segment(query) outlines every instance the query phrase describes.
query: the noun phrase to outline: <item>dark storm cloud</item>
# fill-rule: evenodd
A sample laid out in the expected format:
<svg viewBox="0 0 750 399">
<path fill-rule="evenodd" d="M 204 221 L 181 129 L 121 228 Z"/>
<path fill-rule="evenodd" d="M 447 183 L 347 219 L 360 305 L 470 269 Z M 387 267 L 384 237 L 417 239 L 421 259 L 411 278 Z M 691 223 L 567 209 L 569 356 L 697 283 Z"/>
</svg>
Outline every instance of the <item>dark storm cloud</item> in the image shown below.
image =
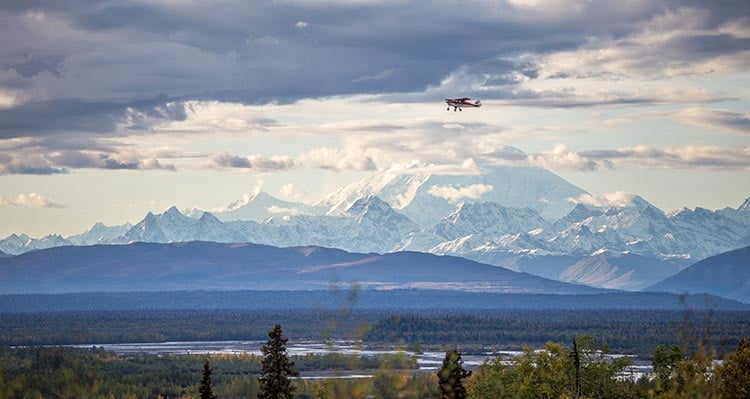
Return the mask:
<svg viewBox="0 0 750 399">
<path fill-rule="evenodd" d="M 15 71 L 20 75 L 25 78 L 33 77 L 43 72 L 47 72 L 59 77 L 61 73 L 61 65 L 63 57 L 58 55 L 31 54 L 27 55 L 17 62 L 6 65 Z"/>
<path fill-rule="evenodd" d="M 266 171 L 278 171 L 291 169 L 295 167 L 293 159 L 286 157 L 268 157 L 257 155 L 246 157 L 234 155 L 227 152 L 222 152 L 212 155 L 210 160 L 213 167 L 224 168 L 247 169 L 252 169 Z"/>
<path fill-rule="evenodd" d="M 66 132 L 80 134 L 109 134 L 114 133 L 118 124 L 128 118 L 132 129 L 144 128 L 149 119 L 166 120 L 183 120 L 187 118 L 187 104 L 180 102 L 173 102 L 163 97 L 158 97 L 150 100 L 137 100 L 129 103 L 103 102 L 91 102 L 72 99 L 62 99 L 39 102 L 26 103 L 16 107 L 7 109 L 0 109 L 0 139 L 17 137 L 42 136 Z"/>
<path fill-rule="evenodd" d="M 603 104 L 595 101 L 573 101 L 558 97 L 560 93 L 534 92 L 523 88 L 522 82 L 540 78 L 539 56 L 565 50 L 574 51 L 595 38 L 623 43 L 655 17 L 687 6 L 709 11 L 703 27 L 708 30 L 750 14 L 746 1 L 713 1 L 611 2 L 553 2 L 548 6 L 530 9 L 503 2 L 383 2 L 344 4 L 328 1 L 265 1 L 247 2 L 173 2 L 5 1 L 0 3 L 0 89 L 13 89 L 21 94 L 22 104 L 0 111 L 0 138 L 47 135 L 68 132 L 112 134 L 126 117 L 132 130 L 147 130 L 153 121 L 185 119 L 184 100 L 216 100 L 258 104 L 270 102 L 287 103 L 303 98 L 353 94 L 426 93 L 431 100 L 456 92 L 488 98 L 522 100 L 521 104 L 548 106 L 586 106 Z M 669 59 L 685 63 L 749 49 L 748 40 L 725 34 L 695 33 L 671 39 L 660 53 L 664 59 L 644 58 L 644 70 Z M 628 104 L 653 101 L 647 98 L 615 98 L 611 103 Z M 561 71 L 556 77 L 570 76 L 570 72 Z"/>
</svg>

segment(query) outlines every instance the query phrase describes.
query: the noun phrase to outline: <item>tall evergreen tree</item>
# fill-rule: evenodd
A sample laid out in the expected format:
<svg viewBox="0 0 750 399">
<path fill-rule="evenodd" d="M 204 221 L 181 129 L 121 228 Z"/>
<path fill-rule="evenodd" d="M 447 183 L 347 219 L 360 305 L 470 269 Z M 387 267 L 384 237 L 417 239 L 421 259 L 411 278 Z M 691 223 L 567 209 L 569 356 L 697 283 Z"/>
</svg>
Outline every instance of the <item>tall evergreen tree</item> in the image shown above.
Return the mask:
<svg viewBox="0 0 750 399">
<path fill-rule="evenodd" d="M 464 399 L 468 396 L 466 390 L 463 384 L 463 380 L 471 375 L 471 371 L 468 371 L 463 368 L 463 362 L 461 358 L 461 354 L 456 350 L 452 350 L 447 352 L 441 368 L 438 372 L 438 376 L 442 399 Z"/>
<path fill-rule="evenodd" d="M 212 371 L 209 365 L 209 360 L 205 359 L 202 375 L 202 378 L 200 382 L 199 391 L 201 399 L 215 399 L 218 397 L 213 394 L 211 386 L 211 375 Z"/>
<path fill-rule="evenodd" d="M 280 324 L 276 324 L 273 330 L 268 333 L 269 339 L 261 349 L 264 358 L 262 360 L 262 374 L 259 380 L 260 384 L 260 391 L 258 394 L 258 399 L 291 399 L 295 389 L 291 384 L 290 376 L 300 376 L 294 367 L 294 362 L 289 361 L 286 351 L 286 344 L 289 340 L 284 337 Z"/>
<path fill-rule="evenodd" d="M 725 359 L 722 365 L 715 370 L 721 387 L 721 392 L 724 398 L 734 399 L 735 398 L 750 398 L 750 341 L 746 338 L 742 338 L 739 343 L 737 350 L 729 354 Z"/>
</svg>

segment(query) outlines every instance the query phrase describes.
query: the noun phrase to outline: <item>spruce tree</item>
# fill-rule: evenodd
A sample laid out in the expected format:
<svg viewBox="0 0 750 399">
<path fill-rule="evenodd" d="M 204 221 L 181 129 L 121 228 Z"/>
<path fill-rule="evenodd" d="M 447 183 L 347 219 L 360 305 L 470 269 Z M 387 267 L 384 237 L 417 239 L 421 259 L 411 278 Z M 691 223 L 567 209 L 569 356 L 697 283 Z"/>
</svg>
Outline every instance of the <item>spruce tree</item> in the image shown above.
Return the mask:
<svg viewBox="0 0 750 399">
<path fill-rule="evenodd" d="M 211 375 L 212 371 L 209 366 L 209 360 L 205 359 L 202 375 L 202 378 L 200 382 L 199 391 L 201 399 L 215 399 L 218 397 L 213 394 L 211 386 Z"/>
<path fill-rule="evenodd" d="M 294 362 L 289 361 L 286 351 L 286 344 L 289 340 L 284 337 L 280 324 L 276 324 L 273 330 L 268 333 L 269 339 L 261 349 L 262 353 L 264 357 L 262 361 L 262 374 L 259 380 L 260 384 L 260 391 L 258 394 L 258 399 L 291 399 L 295 388 L 291 385 L 291 381 L 289 377 L 298 376 L 299 374 L 294 367 Z"/>
<path fill-rule="evenodd" d="M 441 368 L 438 372 L 439 385 L 441 390 L 441 399 L 465 399 L 467 395 L 466 389 L 463 384 L 463 380 L 471 375 L 471 371 L 466 371 L 463 367 L 463 362 L 461 358 L 461 354 L 455 350 L 447 352 Z"/>
</svg>

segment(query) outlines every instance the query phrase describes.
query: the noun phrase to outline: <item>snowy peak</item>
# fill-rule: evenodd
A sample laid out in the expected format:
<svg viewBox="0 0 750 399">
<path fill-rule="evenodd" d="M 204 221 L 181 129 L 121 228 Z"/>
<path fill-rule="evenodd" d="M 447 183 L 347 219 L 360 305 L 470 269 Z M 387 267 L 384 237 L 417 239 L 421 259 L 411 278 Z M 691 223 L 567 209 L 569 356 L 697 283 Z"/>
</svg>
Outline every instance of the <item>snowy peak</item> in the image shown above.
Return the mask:
<svg viewBox="0 0 750 399">
<path fill-rule="evenodd" d="M 241 200 L 236 201 L 230 204 L 226 207 L 212 212 L 220 221 L 232 221 L 239 220 L 261 222 L 270 218 L 282 216 L 311 215 L 319 215 L 324 213 L 324 209 L 309 206 L 305 204 L 281 200 L 265 192 L 262 191 L 252 196 L 248 196 Z M 191 212 L 193 217 L 197 217 L 203 213 L 195 212 Z"/>
<path fill-rule="evenodd" d="M 156 215 L 149 211 L 144 219 L 127 231 L 123 237 L 124 242 L 134 242 L 138 241 L 147 242 L 161 242 L 190 241 L 196 239 L 193 228 L 198 221 L 182 214 L 176 207 L 172 206 L 162 214 Z"/>
<path fill-rule="evenodd" d="M 456 204 L 463 202 L 494 202 L 504 206 L 520 208 L 529 207 L 544 217 L 554 220 L 567 214 L 574 206 L 567 198 L 576 198 L 587 193 L 558 176 L 544 169 L 525 167 L 491 166 L 482 169 L 474 165 L 463 170 L 446 171 L 437 166 L 411 162 L 407 167 L 396 167 L 382 171 L 346 186 L 322 200 L 317 204 L 329 207 L 328 215 L 341 215 L 359 199 L 371 195 L 377 196 L 424 228 L 433 226 L 454 211 Z"/>
<path fill-rule="evenodd" d="M 363 230 L 367 235 L 374 231 L 379 231 L 382 236 L 380 239 L 386 238 L 389 246 L 386 250 L 390 250 L 407 235 L 418 230 L 418 226 L 406 216 L 397 212 L 387 203 L 376 196 L 370 195 L 355 201 L 353 205 L 346 211 L 346 216 L 353 218 L 354 226 L 351 227 L 352 231 L 357 230 Z M 370 240 L 380 240 L 375 237 L 371 237 Z"/>
<path fill-rule="evenodd" d="M 352 216 L 362 216 L 368 213 L 373 212 L 377 214 L 384 214 L 394 212 L 391 206 L 376 196 L 372 195 L 365 196 L 367 197 L 359 199 L 353 203 L 351 207 L 345 212 Z"/>
<path fill-rule="evenodd" d="M 30 251 L 55 247 L 68 245 L 72 244 L 69 241 L 57 234 L 51 234 L 38 239 L 32 238 L 25 234 L 11 234 L 11 235 L 0 241 L 0 251 L 6 254 L 15 255 Z"/>
<path fill-rule="evenodd" d="M 749 197 L 745 199 L 745 200 L 737 209 L 738 211 L 749 212 L 750 212 L 750 197 Z"/>
<path fill-rule="evenodd" d="M 433 230 L 435 234 L 445 239 L 450 240 L 470 235 L 479 235 L 489 237 L 494 237 L 509 234 L 525 233 L 540 228 L 544 230 L 549 229 L 549 224 L 533 210 L 526 208 L 512 208 L 489 202 L 478 202 L 476 203 L 463 203 L 458 206 L 455 211 L 435 226 Z"/>
<path fill-rule="evenodd" d="M 100 222 L 98 222 L 82 234 L 80 234 L 68 237 L 68 241 L 75 245 L 85 245 L 108 244 L 117 242 L 118 238 L 127 232 L 133 225 L 129 222 L 125 224 L 117 226 L 107 226 Z"/>
<path fill-rule="evenodd" d="M 208 212 L 203 212 L 199 219 L 200 222 L 206 224 L 221 224 L 222 222 L 212 214 Z"/>
<path fill-rule="evenodd" d="M 554 231 L 563 231 L 571 226 L 572 224 L 582 222 L 591 217 L 601 216 L 603 212 L 600 210 L 590 208 L 579 202 L 567 215 L 562 218 L 557 220 L 552 226 Z"/>
<path fill-rule="evenodd" d="M 649 202 L 639 195 L 635 195 L 631 201 L 631 207 L 643 210 L 647 209 L 651 209 L 656 212 L 663 214 L 664 213 L 660 209 Z"/>
</svg>

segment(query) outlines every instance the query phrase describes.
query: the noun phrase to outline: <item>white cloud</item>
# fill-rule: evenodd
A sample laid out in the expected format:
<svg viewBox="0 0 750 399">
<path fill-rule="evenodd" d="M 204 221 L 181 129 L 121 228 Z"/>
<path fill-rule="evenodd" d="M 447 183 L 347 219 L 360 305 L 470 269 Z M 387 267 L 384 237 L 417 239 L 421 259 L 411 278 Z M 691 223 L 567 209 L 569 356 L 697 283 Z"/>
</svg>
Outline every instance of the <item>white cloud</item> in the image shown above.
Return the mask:
<svg viewBox="0 0 750 399">
<path fill-rule="evenodd" d="M 367 171 L 376 170 L 377 168 L 371 157 L 363 152 L 332 148 L 328 147 L 318 147 L 299 157 L 300 163 L 307 166 L 336 171 L 352 170 L 359 171 Z"/>
<path fill-rule="evenodd" d="M 681 75 L 727 73 L 745 70 L 750 57 L 750 50 L 735 40 L 747 33 L 747 25 L 741 21 L 734 21 L 718 27 L 712 26 L 710 9 L 684 7 L 670 10 L 655 16 L 630 35 L 616 38 L 592 37 L 586 45 L 574 50 L 557 52 L 544 57 L 542 61 L 545 76 L 565 75 L 575 78 L 604 78 L 610 80 L 627 79 L 631 77 L 652 78 L 667 78 Z"/>
<path fill-rule="evenodd" d="M 632 205 L 635 194 L 619 191 L 607 193 L 597 196 L 589 194 L 583 194 L 576 198 L 568 198 L 568 201 L 575 203 L 579 203 L 595 207 L 615 207 L 622 208 Z"/>
<path fill-rule="evenodd" d="M 33 207 L 56 208 L 65 208 L 65 206 L 51 199 L 45 197 L 37 193 L 31 193 L 27 194 L 21 193 L 15 199 L 0 197 L 0 206 L 22 206 Z"/>
<path fill-rule="evenodd" d="M 302 210 L 298 208 L 291 208 L 281 207 L 274 205 L 266 209 L 268 212 L 274 214 L 280 214 L 294 216 L 299 215 L 303 215 L 308 214 Z"/>
<path fill-rule="evenodd" d="M 307 22 L 303 21 L 299 21 L 295 23 L 295 27 L 299 29 L 303 29 L 307 27 L 308 27 L 309 24 Z"/>
<path fill-rule="evenodd" d="M 292 201 L 306 203 L 308 202 L 308 194 L 306 191 L 298 189 L 291 183 L 287 183 L 280 187 L 279 192 L 282 198 Z"/>
<path fill-rule="evenodd" d="M 680 122 L 700 126 L 711 128 L 717 128 L 742 133 L 750 134 L 750 114 L 745 114 L 733 112 L 725 110 L 715 109 L 710 109 L 695 107 L 684 109 L 674 114 L 674 119 Z"/>
<path fill-rule="evenodd" d="M 627 147 L 611 150 L 593 150 L 581 151 L 580 155 L 590 160 L 610 166 L 623 166 L 643 168 L 681 168 L 690 169 L 695 168 L 719 170 L 745 170 L 750 169 L 750 146 L 740 147 L 700 146 L 691 145 L 682 147 L 655 148 L 646 146 Z"/>
<path fill-rule="evenodd" d="M 528 155 L 526 161 L 531 165 L 555 170 L 562 169 L 568 169 L 586 171 L 594 171 L 597 167 L 597 163 L 589 159 L 576 152 L 569 150 L 564 144 L 557 144 L 551 151 Z"/>
<path fill-rule="evenodd" d="M 463 187 L 443 186 L 434 185 L 428 189 L 428 193 L 433 196 L 445 199 L 451 202 L 457 202 L 464 198 L 475 199 L 480 199 L 482 194 L 493 191 L 493 186 L 486 184 L 475 184 Z"/>
<path fill-rule="evenodd" d="M 394 163 L 389 169 L 398 173 L 440 175 L 444 176 L 455 175 L 460 176 L 485 174 L 487 171 L 479 166 L 473 158 L 467 158 L 460 165 L 448 164 L 424 164 L 413 160 L 409 162 Z"/>
</svg>

